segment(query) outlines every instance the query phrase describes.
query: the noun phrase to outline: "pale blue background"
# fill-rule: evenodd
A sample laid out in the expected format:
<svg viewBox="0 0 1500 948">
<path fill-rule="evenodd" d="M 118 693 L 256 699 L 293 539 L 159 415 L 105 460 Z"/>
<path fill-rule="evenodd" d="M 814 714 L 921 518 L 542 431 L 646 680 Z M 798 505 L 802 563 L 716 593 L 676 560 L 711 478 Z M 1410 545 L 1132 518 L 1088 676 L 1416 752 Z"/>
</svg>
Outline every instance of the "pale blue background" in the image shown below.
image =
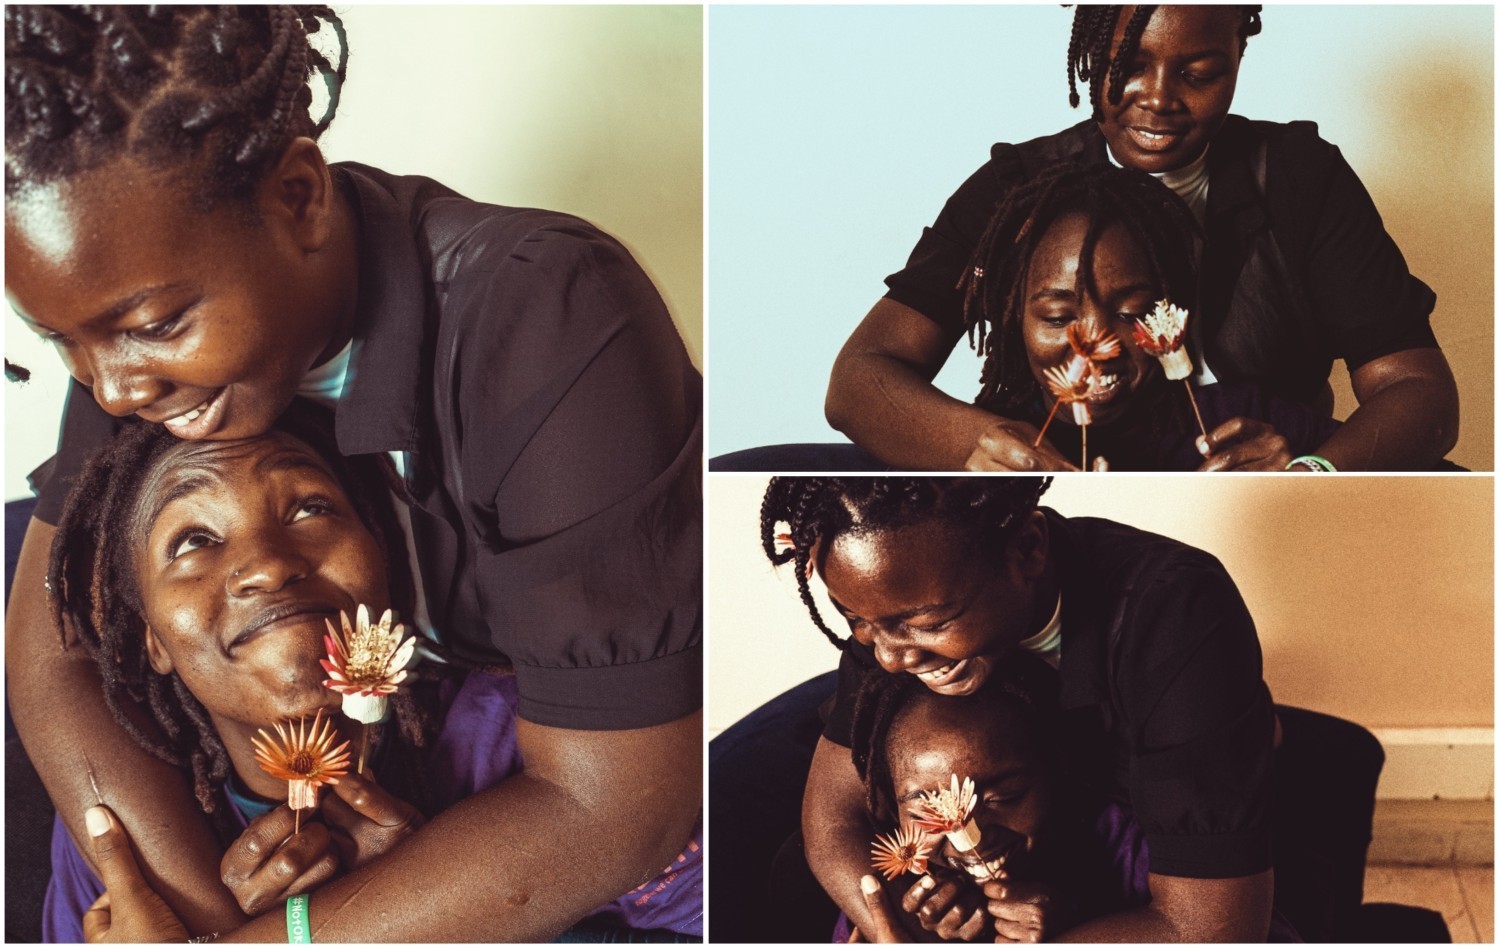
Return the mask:
<svg viewBox="0 0 1500 948">
<path fill-rule="evenodd" d="M 709 198 L 708 343 L 709 456 L 760 444 L 837 439 L 821 413 L 827 378 L 837 351 L 954 189 L 984 161 L 996 140 L 1020 141 L 1061 130 L 1088 116 L 1067 106 L 1065 55 L 1073 11 L 1054 6 L 881 7 L 715 6 L 709 7 Z M 1366 184 L 1413 269 L 1438 291 L 1440 303 L 1433 325 L 1459 380 L 1465 420 L 1455 460 L 1477 469 L 1491 468 L 1493 417 L 1493 7 L 1267 7 L 1242 67 L 1234 111 L 1255 119 L 1316 119 L 1325 138 L 1337 144 Z M 962 343 L 937 380 L 948 391 L 967 400 L 977 390 L 978 360 Z M 1334 379 L 1342 413 L 1353 405 L 1338 365 Z"/>
</svg>

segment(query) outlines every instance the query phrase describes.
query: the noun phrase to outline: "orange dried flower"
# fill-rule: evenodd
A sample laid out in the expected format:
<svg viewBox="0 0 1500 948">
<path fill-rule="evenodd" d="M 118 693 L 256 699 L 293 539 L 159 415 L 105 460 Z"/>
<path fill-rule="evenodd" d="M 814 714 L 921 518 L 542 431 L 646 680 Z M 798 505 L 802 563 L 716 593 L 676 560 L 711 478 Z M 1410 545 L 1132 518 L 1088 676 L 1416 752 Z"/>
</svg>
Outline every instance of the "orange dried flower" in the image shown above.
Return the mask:
<svg viewBox="0 0 1500 948">
<path fill-rule="evenodd" d="M 915 828 L 901 827 L 894 834 L 877 836 L 872 848 L 872 865 L 889 880 L 893 880 L 906 873 L 922 874 L 926 871 L 928 860 L 934 847 L 934 840 Z"/>
<path fill-rule="evenodd" d="M 348 772 L 348 740 L 334 748 L 333 741 L 337 735 L 331 721 L 323 719 L 323 712 L 319 708 L 310 727 L 304 717 L 294 724 L 277 722 L 274 727 L 279 740 L 275 739 L 262 728 L 252 740 L 256 750 L 256 761 L 267 774 L 289 782 L 288 805 L 294 810 L 316 808 L 319 789 L 325 784 L 334 784 Z"/>
</svg>

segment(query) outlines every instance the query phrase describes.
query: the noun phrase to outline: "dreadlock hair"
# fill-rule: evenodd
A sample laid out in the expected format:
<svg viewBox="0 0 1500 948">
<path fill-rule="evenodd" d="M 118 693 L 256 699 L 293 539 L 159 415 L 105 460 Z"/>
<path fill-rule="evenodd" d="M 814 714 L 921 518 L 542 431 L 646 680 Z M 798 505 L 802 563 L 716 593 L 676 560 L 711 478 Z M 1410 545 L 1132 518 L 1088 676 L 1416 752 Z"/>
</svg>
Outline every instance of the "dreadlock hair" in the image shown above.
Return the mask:
<svg viewBox="0 0 1500 948">
<path fill-rule="evenodd" d="M 196 799 L 228 843 L 239 832 L 215 795 L 230 773 L 231 760 L 206 710 L 175 672 L 162 676 L 151 667 L 144 642 L 145 614 L 134 563 L 140 539 L 133 535 L 135 511 L 144 483 L 169 450 L 183 443 L 160 424 L 130 424 L 89 460 L 74 483 L 60 517 L 49 560 L 47 586 L 52 613 L 67 647 L 69 632 L 93 658 L 103 681 L 105 703 L 121 726 L 146 752 L 191 774 Z M 335 448 L 330 412 L 298 398 L 274 428 L 301 440 L 327 463 L 376 543 L 388 571 L 392 607 L 409 617 L 415 602 L 415 588 L 402 530 L 392 502 L 393 471 L 383 456 L 342 457 Z M 436 681 L 456 665 L 425 663 L 408 673 L 413 686 L 391 696 L 396 722 L 392 771 L 403 785 L 391 788 L 425 812 L 429 796 L 412 748 L 425 746 L 441 724 L 429 709 L 435 704 Z M 133 705 L 149 713 L 159 734 L 138 727 L 126 707 Z M 423 647 L 453 661 L 424 639 Z"/>
<path fill-rule="evenodd" d="M 911 674 L 889 674 L 878 668 L 868 670 L 855 691 L 851 723 L 851 752 L 855 768 L 864 786 L 866 809 L 873 820 L 886 824 L 898 819 L 898 806 L 894 797 L 888 743 L 890 733 L 906 712 L 925 701 L 941 702 L 951 707 L 989 716 L 1001 705 L 1019 721 L 1029 744 L 1042 758 L 1053 759 L 1058 748 L 1059 686 L 1056 672 L 1038 657 L 1023 652 L 999 663 L 977 692 L 964 696 L 942 696 L 932 692 Z"/>
<path fill-rule="evenodd" d="M 1119 46 L 1111 58 L 1110 47 L 1123 6 L 1079 4 L 1075 10 L 1068 50 L 1067 68 L 1070 106 L 1075 108 L 1081 103 L 1076 84 L 1077 80 L 1088 82 L 1094 121 L 1102 119 L 1101 96 L 1107 95 L 1109 103 L 1118 104 L 1122 99 L 1126 71 L 1136 54 L 1141 35 L 1158 6 L 1152 5 L 1137 5 L 1124 29 Z M 1244 54 L 1248 38 L 1262 31 L 1261 5 L 1245 5 L 1237 8 L 1242 14 L 1239 28 L 1240 56 Z"/>
<path fill-rule="evenodd" d="M 333 120 L 347 66 L 347 44 L 341 20 L 327 6 L 6 6 L 5 15 L 6 122 L 6 196 L 24 185 L 64 179 L 129 153 L 156 169 L 190 165 L 197 171 L 196 204 L 205 211 L 227 197 L 247 206 L 256 184 L 295 137 L 317 138 Z M 337 67 L 307 39 L 326 23 L 332 27 L 340 49 Z M 329 101 L 324 115 L 315 121 L 309 113 L 313 95 L 307 83 L 315 71 L 325 78 Z"/>
<path fill-rule="evenodd" d="M 1079 290 L 1097 294 L 1092 257 L 1100 235 L 1114 225 L 1121 225 L 1145 255 L 1161 294 L 1175 300 L 1191 300 L 1197 286 L 1194 243 L 1199 227 L 1188 208 L 1171 190 L 1143 171 L 1060 162 L 1013 188 L 1001 199 L 976 248 L 961 284 L 965 319 L 972 347 L 983 356 L 980 393 L 974 401 L 1007 415 L 1036 401 L 1041 391 L 1030 369 L 1021 329 L 1030 259 L 1057 219 L 1078 212 L 1088 219 L 1088 228 L 1079 253 Z"/>
<path fill-rule="evenodd" d="M 843 649 L 848 641 L 835 634 L 823 620 L 808 585 L 812 550 L 821 541 L 830 541 L 841 534 L 892 530 L 933 519 L 956 525 L 974 534 L 977 553 L 986 554 L 1002 551 L 1052 482 L 1051 478 L 1007 477 L 773 477 L 769 484 L 761 506 L 761 544 L 774 566 L 793 561 L 800 595 L 816 627 L 837 647 Z M 785 522 L 790 545 L 779 548 L 777 525 Z"/>
</svg>

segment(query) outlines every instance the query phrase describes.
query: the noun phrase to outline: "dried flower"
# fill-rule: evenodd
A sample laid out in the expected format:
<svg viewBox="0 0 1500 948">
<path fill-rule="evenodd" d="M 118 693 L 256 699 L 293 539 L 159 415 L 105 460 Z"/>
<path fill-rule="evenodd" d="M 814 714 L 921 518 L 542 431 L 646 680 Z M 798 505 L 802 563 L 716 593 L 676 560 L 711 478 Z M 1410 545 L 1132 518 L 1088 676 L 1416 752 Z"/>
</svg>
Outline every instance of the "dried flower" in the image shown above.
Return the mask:
<svg viewBox="0 0 1500 948">
<path fill-rule="evenodd" d="M 321 708 L 309 728 L 304 717 L 295 724 L 279 722 L 274 726 L 279 742 L 261 728 L 253 739 L 256 761 L 267 774 L 289 782 L 288 804 L 294 811 L 316 807 L 319 788 L 325 784 L 334 784 L 347 773 L 349 758 L 347 741 L 333 748 L 333 740 L 337 735 L 330 720 L 324 720 Z"/>
<path fill-rule="evenodd" d="M 1174 381 L 1188 378 L 1193 372 L 1192 360 L 1184 348 L 1189 312 L 1164 299 L 1157 302 L 1154 311 L 1137 320 L 1133 333 L 1134 339 L 1143 351 L 1158 359 L 1167 378 Z"/>
<path fill-rule="evenodd" d="M 1058 403 L 1070 405 L 1076 424 L 1081 426 L 1092 423 L 1087 398 L 1093 388 L 1093 376 L 1090 362 L 1084 357 L 1074 353 L 1064 365 L 1050 367 L 1043 372 L 1047 386 Z"/>
<path fill-rule="evenodd" d="M 1075 354 L 1090 363 L 1108 360 L 1119 356 L 1123 350 L 1119 338 L 1111 332 L 1100 328 L 1096 323 L 1075 321 L 1067 326 L 1066 333 L 1069 343 Z"/>
<path fill-rule="evenodd" d="M 915 826 L 926 832 L 938 835 L 948 834 L 963 827 L 968 821 L 977 801 L 974 782 L 967 777 L 961 782 L 955 773 L 951 779 L 951 787 L 928 791 L 924 791 L 917 803 L 917 813 L 913 820 Z"/>
<path fill-rule="evenodd" d="M 922 874 L 926 871 L 927 863 L 934 846 L 934 840 L 915 828 L 901 827 L 892 835 L 878 835 L 872 847 L 872 865 L 889 880 L 893 880 L 906 873 Z"/>
<path fill-rule="evenodd" d="M 388 712 L 388 699 L 407 675 L 405 668 L 413 659 L 416 639 L 406 635 L 406 626 L 393 622 L 393 612 L 387 608 L 377 625 L 370 624 L 367 607 L 362 604 L 357 608 L 356 623 L 352 629 L 348 615 L 341 611 L 342 634 L 327 620 L 328 633 L 324 638 L 329 657 L 319 663 L 331 677 L 323 682 L 325 686 L 343 694 L 342 713 L 356 721 L 367 724 L 384 720 Z"/>
</svg>

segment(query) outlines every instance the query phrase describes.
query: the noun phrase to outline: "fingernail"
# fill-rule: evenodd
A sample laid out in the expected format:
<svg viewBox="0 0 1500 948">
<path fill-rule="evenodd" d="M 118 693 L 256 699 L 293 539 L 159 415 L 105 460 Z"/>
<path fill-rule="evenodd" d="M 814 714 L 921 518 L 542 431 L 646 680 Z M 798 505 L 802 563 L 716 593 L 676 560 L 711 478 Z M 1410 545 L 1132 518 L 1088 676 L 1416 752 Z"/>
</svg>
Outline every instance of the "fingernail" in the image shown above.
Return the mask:
<svg viewBox="0 0 1500 948">
<path fill-rule="evenodd" d="M 1199 436 L 1195 442 L 1199 453 L 1206 456 L 1210 453 L 1208 442 L 1204 436 Z"/>
<path fill-rule="evenodd" d="M 109 812 L 101 806 L 94 806 L 87 810 L 85 816 L 87 831 L 91 837 L 99 837 L 107 833 L 111 827 Z"/>
<path fill-rule="evenodd" d="M 865 875 L 861 877 L 860 886 L 863 892 L 868 895 L 874 894 L 879 891 L 880 885 L 877 879 L 871 875 Z"/>
<path fill-rule="evenodd" d="M 930 876 L 924 875 L 919 881 L 920 886 L 925 889 L 931 889 L 935 887 L 936 883 L 934 879 Z"/>
</svg>

